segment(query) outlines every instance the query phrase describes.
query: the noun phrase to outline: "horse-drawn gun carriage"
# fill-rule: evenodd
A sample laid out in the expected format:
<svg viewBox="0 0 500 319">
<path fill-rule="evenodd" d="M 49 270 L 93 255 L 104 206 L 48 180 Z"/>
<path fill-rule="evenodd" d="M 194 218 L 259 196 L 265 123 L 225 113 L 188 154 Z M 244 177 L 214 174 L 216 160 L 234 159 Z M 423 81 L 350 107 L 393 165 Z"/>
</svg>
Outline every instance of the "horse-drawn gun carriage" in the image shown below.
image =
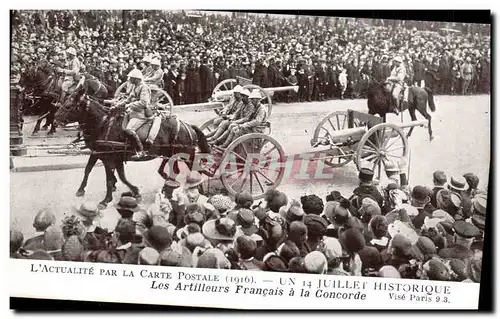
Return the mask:
<svg viewBox="0 0 500 319">
<path fill-rule="evenodd" d="M 372 115 L 352 110 L 346 111 L 336 111 L 326 116 L 316 127 L 311 143 L 312 147 L 329 147 L 324 149 L 326 156 L 313 160 L 322 160 L 329 167 L 343 167 L 353 160 L 359 170 L 360 167 L 373 169 L 376 177 L 380 180 L 382 170 L 401 162 L 408 156 L 409 148 L 408 139 L 404 131 L 405 128 L 428 125 L 428 120 L 419 120 L 396 124 L 386 123 L 382 117 Z"/>
</svg>

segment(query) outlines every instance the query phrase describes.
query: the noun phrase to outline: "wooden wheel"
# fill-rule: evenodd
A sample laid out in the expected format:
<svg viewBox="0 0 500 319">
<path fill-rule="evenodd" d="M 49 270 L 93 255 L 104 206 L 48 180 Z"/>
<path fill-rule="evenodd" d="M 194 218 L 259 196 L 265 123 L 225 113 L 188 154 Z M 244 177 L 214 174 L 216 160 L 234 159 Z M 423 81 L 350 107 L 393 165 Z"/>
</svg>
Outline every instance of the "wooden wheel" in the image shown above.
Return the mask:
<svg viewBox="0 0 500 319">
<path fill-rule="evenodd" d="M 285 161 L 285 154 L 280 144 L 273 138 L 265 134 L 257 133 L 251 133 L 242 136 L 233 141 L 224 152 L 219 169 L 221 176 L 222 182 L 227 191 L 233 196 L 239 192 L 246 190 L 250 192 L 254 200 L 262 198 L 267 190 L 274 189 L 279 186 L 284 176 L 285 168 L 283 164 Z"/>
<path fill-rule="evenodd" d="M 204 123 L 200 126 L 200 129 L 205 135 L 211 132 L 218 127 L 214 126 L 214 122 L 215 118 L 213 118 Z"/>
<path fill-rule="evenodd" d="M 223 97 L 221 97 L 217 98 L 217 93 L 225 91 L 229 91 L 231 90 L 238 84 L 236 79 L 225 79 L 216 85 L 213 91 L 212 98 L 213 101 L 223 102 L 228 102 L 232 94 L 223 95 Z"/>
<path fill-rule="evenodd" d="M 394 124 L 386 123 L 381 123 L 373 127 L 365 133 L 359 142 L 356 157 L 356 162 L 358 169 L 362 167 L 373 169 L 375 176 L 380 180 L 382 168 L 382 164 L 384 166 L 390 162 L 394 163 L 399 161 L 403 158 L 407 156 L 408 150 L 408 141 L 403 130 Z"/>
<path fill-rule="evenodd" d="M 151 93 L 151 107 L 153 110 L 157 110 L 160 114 L 168 116 L 173 114 L 173 109 L 174 105 L 173 101 L 167 92 L 162 89 L 155 86 L 149 86 Z M 127 89 L 128 82 L 125 82 L 118 87 L 114 94 L 114 98 L 119 98 L 125 96 Z"/>
<path fill-rule="evenodd" d="M 356 141 L 352 141 L 352 143 L 347 143 L 349 145 L 344 145 L 345 143 L 332 143 L 336 141 L 331 139 L 334 132 L 343 130 L 348 128 L 348 113 L 345 111 L 337 111 L 328 115 L 319 123 L 314 132 L 313 138 L 310 143 L 313 145 L 318 143 L 329 146 L 329 150 L 327 152 L 326 159 L 324 159 L 325 164 L 331 167 L 339 167 L 344 166 L 352 160 L 355 154 L 354 152 Z M 358 127 L 360 122 L 356 119 L 354 119 L 353 127 Z"/>
<path fill-rule="evenodd" d="M 267 119 L 271 116 L 272 110 L 272 100 L 270 95 L 264 90 L 259 86 L 254 84 L 249 84 L 242 87 L 245 89 L 247 89 L 251 91 L 255 89 L 258 89 L 262 97 L 261 102 L 262 105 L 266 107 L 266 113 L 267 111 L 266 119 Z"/>
</svg>

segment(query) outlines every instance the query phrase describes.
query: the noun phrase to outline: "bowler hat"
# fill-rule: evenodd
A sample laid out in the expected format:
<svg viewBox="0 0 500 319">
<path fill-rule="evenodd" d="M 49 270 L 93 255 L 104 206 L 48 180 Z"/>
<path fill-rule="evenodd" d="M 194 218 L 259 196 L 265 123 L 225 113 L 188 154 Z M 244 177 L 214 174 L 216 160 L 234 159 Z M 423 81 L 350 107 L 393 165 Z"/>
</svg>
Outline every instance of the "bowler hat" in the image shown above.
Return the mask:
<svg viewBox="0 0 500 319">
<path fill-rule="evenodd" d="M 462 176 L 453 176 L 450 178 L 450 182 L 448 184 L 448 189 L 457 192 L 465 191 L 467 188 L 467 183 L 466 179 Z"/>
<path fill-rule="evenodd" d="M 137 199 L 131 196 L 122 196 L 117 204 L 115 204 L 115 208 L 119 210 L 123 210 L 133 212 L 138 212 L 140 209 L 137 202 Z"/>
</svg>

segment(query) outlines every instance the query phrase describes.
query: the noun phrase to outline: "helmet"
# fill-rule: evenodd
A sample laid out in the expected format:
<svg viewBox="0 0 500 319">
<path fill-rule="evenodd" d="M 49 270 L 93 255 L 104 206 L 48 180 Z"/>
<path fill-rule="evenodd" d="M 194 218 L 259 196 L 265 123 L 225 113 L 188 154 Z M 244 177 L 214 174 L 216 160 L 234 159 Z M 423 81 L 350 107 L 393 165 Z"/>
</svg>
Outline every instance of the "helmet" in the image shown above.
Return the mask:
<svg viewBox="0 0 500 319">
<path fill-rule="evenodd" d="M 143 75 L 141 71 L 137 69 L 133 69 L 128 75 L 128 77 L 133 78 L 141 79 L 141 80 L 143 79 Z"/>
<path fill-rule="evenodd" d="M 243 89 L 241 92 L 241 94 L 247 96 L 248 98 L 251 94 L 249 90 L 247 89 Z"/>
<path fill-rule="evenodd" d="M 257 89 L 254 89 L 251 93 L 249 97 L 251 99 L 256 98 L 254 99 L 259 99 L 259 101 L 262 97 L 260 93 Z"/>
<path fill-rule="evenodd" d="M 403 61 L 401 57 L 400 56 L 396 56 L 393 60 L 398 62 L 403 63 Z"/>
<path fill-rule="evenodd" d="M 241 85 L 236 85 L 233 89 L 233 93 L 241 93 L 243 89 Z"/>
<path fill-rule="evenodd" d="M 154 65 L 161 66 L 161 62 L 157 59 L 155 59 L 151 61 L 151 65 Z"/>
<path fill-rule="evenodd" d="M 148 56 L 144 56 L 144 59 L 143 57 L 142 62 L 146 62 L 151 63 L 150 58 Z"/>
<path fill-rule="evenodd" d="M 69 48 L 65 51 L 68 53 L 76 56 L 77 55 L 76 50 L 72 47 Z"/>
</svg>

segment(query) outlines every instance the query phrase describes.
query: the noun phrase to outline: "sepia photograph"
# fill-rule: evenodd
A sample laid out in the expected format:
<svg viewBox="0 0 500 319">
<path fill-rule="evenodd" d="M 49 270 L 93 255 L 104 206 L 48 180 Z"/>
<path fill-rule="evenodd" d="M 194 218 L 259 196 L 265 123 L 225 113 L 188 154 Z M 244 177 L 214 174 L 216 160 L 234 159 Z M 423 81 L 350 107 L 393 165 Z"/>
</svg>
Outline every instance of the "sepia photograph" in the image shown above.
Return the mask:
<svg viewBox="0 0 500 319">
<path fill-rule="evenodd" d="M 374 308 L 477 309 L 482 278 L 483 244 L 491 210 L 488 204 L 491 151 L 491 13 L 487 12 L 483 23 L 399 19 L 314 13 L 177 10 L 10 10 L 10 261 L 13 277 L 48 284 L 55 278 L 62 283 L 48 292 L 37 285 L 11 287 L 11 297 L 131 302 L 224 308 L 266 308 L 282 298 L 296 304 L 277 307 Z M 74 285 L 97 285 L 105 279 L 111 284 L 95 292 L 69 290 Z M 136 297 L 124 290 L 134 286 Z M 193 294 L 198 300 L 181 301 Z"/>
</svg>

